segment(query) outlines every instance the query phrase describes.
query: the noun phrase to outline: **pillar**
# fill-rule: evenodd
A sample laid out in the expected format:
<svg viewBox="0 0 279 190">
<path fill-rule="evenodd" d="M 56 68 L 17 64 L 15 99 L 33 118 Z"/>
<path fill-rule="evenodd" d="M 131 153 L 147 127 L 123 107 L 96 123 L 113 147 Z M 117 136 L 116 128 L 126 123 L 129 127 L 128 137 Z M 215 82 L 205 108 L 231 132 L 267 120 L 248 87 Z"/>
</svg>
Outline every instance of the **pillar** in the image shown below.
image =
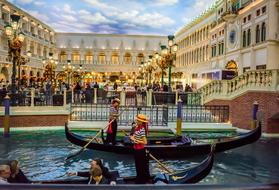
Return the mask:
<svg viewBox="0 0 279 190">
<path fill-rule="evenodd" d="M 179 99 L 177 103 L 177 113 L 176 128 L 176 135 L 179 135 L 179 137 L 182 133 L 182 101 L 180 97 L 179 98 Z"/>
<path fill-rule="evenodd" d="M 97 88 L 94 88 L 94 101 L 93 99 L 94 102 L 92 103 L 97 104 Z"/>
<path fill-rule="evenodd" d="M 126 93 L 124 89 L 122 89 L 122 91 L 120 93 L 120 106 L 125 106 L 126 104 Z"/>
<path fill-rule="evenodd" d="M 31 107 L 34 107 L 35 91 L 35 90 L 33 87 L 31 90 Z"/>
<path fill-rule="evenodd" d="M 252 114 L 251 128 L 254 129 L 256 128 L 257 118 L 257 114 L 259 105 L 257 101 L 256 101 L 253 103 Z"/>
<path fill-rule="evenodd" d="M 3 125 L 4 129 L 3 136 L 5 137 L 9 137 L 10 135 L 10 99 L 8 95 L 6 95 L 5 99 L 4 97 L 4 102 L 5 112 Z"/>
</svg>

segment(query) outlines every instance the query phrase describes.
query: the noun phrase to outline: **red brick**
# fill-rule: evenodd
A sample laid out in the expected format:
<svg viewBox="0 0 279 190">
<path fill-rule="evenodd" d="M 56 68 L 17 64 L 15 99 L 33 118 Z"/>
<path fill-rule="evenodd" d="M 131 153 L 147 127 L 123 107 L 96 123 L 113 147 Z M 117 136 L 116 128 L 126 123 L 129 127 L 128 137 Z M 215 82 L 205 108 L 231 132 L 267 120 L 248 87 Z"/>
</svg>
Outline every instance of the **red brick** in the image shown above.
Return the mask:
<svg viewBox="0 0 279 190">
<path fill-rule="evenodd" d="M 252 112 L 253 104 L 256 100 L 258 102 L 260 111 L 263 111 L 264 115 L 263 131 L 269 133 L 275 133 L 279 131 L 279 126 L 268 124 L 267 120 L 273 116 L 275 114 L 279 112 L 279 92 L 248 92 L 232 100 L 218 100 L 218 99 L 211 101 L 205 105 L 228 105 L 230 108 L 230 120 L 233 126 L 234 126 L 245 129 L 250 129 L 252 118 Z"/>
</svg>

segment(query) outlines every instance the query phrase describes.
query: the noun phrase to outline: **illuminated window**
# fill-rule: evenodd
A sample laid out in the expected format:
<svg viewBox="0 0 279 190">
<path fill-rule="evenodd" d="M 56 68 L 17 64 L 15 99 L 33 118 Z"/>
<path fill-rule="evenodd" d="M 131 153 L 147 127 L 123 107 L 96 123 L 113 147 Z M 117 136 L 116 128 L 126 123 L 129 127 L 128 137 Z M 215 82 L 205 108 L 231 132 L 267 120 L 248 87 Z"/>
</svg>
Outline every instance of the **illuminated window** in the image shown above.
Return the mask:
<svg viewBox="0 0 279 190">
<path fill-rule="evenodd" d="M 126 53 L 124 57 L 124 63 L 126 64 L 130 64 L 131 62 L 131 54 L 130 53 Z"/>
<path fill-rule="evenodd" d="M 113 54 L 112 52 L 112 55 L 111 60 L 112 64 L 118 64 L 119 62 L 118 58 L 118 54 L 114 52 Z"/>
<path fill-rule="evenodd" d="M 99 55 L 98 60 L 99 64 L 105 64 L 105 53 L 103 52 L 102 51 Z"/>
</svg>

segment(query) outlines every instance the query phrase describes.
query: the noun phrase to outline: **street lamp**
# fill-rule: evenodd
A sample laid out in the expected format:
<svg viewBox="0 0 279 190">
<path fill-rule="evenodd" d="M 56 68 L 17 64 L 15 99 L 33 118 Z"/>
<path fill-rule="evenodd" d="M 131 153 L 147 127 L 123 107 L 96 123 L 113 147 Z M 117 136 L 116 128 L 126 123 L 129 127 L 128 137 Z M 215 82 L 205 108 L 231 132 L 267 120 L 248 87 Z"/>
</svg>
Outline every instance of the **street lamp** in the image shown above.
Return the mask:
<svg viewBox="0 0 279 190">
<path fill-rule="evenodd" d="M 14 106 L 16 102 L 15 96 L 16 92 L 16 64 L 17 64 L 19 59 L 20 59 L 21 48 L 23 44 L 24 38 L 25 37 L 23 33 L 20 30 L 19 19 L 20 21 L 20 16 L 15 14 L 13 14 L 10 16 L 11 20 L 11 25 L 9 25 L 9 24 L 5 26 L 5 34 L 6 34 L 8 38 L 9 56 L 10 58 L 11 56 L 13 64 L 12 73 L 12 84 L 11 88 L 12 94 L 11 101 L 12 99 L 12 105 Z"/>
<path fill-rule="evenodd" d="M 146 64 L 145 65 L 145 69 L 148 73 L 147 72 L 148 76 L 149 74 L 148 81 L 149 86 L 151 83 L 151 79 L 152 71 L 156 70 L 158 68 L 154 66 L 153 61 L 153 56 L 151 55 L 149 55 L 149 59 L 148 59 Z"/>
<path fill-rule="evenodd" d="M 168 84 L 168 92 L 170 92 L 172 91 L 171 84 L 171 69 L 174 65 L 173 66 L 173 61 L 174 61 L 176 57 L 176 53 L 178 48 L 178 45 L 174 43 L 174 37 L 173 35 L 169 35 L 168 38 L 168 47 L 164 46 L 161 46 L 161 52 L 162 56 L 165 61 L 168 68 L 169 75 Z"/>
<path fill-rule="evenodd" d="M 30 61 L 30 58 L 32 55 L 31 51 L 29 51 L 26 53 L 27 57 L 21 56 L 20 57 L 17 63 L 18 69 L 18 90 L 20 90 L 21 82 L 21 75 L 20 77 L 21 71 L 21 65 L 25 65 L 26 63 Z"/>
<path fill-rule="evenodd" d="M 53 58 L 53 54 L 54 53 L 50 52 L 48 57 L 47 60 L 43 60 L 43 64 L 47 64 L 45 66 L 46 70 L 45 73 L 45 77 L 49 77 L 50 81 L 50 88 L 48 92 L 49 94 L 50 99 L 50 103 L 52 103 L 53 86 L 53 80 L 55 80 L 55 70 L 56 66 L 58 63 L 58 61 Z"/>
</svg>

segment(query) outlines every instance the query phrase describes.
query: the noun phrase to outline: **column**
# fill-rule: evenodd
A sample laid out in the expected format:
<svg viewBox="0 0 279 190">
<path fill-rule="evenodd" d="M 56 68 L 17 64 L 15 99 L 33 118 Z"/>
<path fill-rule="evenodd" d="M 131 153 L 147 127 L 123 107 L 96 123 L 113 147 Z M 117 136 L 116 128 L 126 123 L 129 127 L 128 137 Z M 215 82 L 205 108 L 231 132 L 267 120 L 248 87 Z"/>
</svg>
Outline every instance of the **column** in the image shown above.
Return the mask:
<svg viewBox="0 0 279 190">
<path fill-rule="evenodd" d="M 112 63 L 111 58 L 111 52 L 110 51 L 106 51 L 105 54 L 105 59 L 106 63 L 104 64 L 111 64 Z"/>
<path fill-rule="evenodd" d="M 93 64 L 97 64 L 98 62 L 98 51 L 93 51 Z"/>
<path fill-rule="evenodd" d="M 38 46 L 37 42 L 34 42 L 34 55 L 38 56 L 38 49 L 37 51 Z"/>
</svg>

